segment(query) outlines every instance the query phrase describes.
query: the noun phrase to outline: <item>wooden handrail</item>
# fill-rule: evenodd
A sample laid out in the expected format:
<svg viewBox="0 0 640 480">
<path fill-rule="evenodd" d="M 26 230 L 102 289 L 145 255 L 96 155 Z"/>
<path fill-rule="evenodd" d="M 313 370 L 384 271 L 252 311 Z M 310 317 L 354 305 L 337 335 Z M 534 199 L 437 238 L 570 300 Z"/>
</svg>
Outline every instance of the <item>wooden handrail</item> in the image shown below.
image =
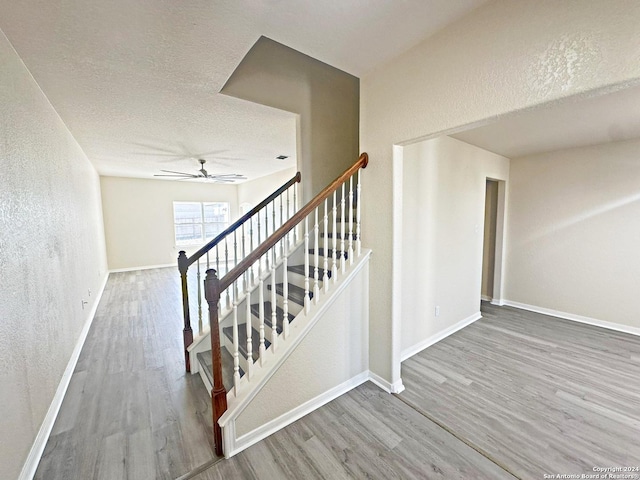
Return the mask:
<svg viewBox="0 0 640 480">
<path fill-rule="evenodd" d="M 295 176 L 288 181 L 261 202 L 218 235 L 189 257 L 182 261 L 179 265 L 180 270 L 186 269 L 222 241 L 227 235 L 231 234 L 273 200 L 293 185 L 301 181 L 301 173 L 297 172 Z"/>
<path fill-rule="evenodd" d="M 356 162 L 297 212 L 252 252 L 241 261 L 221 279 L 217 278 L 216 269 L 208 269 L 206 273 L 205 286 L 205 296 L 209 306 L 209 322 L 211 326 L 212 370 L 214 381 L 211 392 L 215 451 L 217 455 L 223 455 L 222 440 L 222 431 L 218 421 L 227 409 L 226 397 L 227 393 L 222 381 L 222 362 L 220 348 L 219 327 L 219 318 L 218 309 L 221 293 L 226 289 L 290 232 L 346 181 L 361 168 L 366 168 L 368 161 L 367 153 L 362 153 Z M 273 331 L 275 336 L 277 322 L 275 318 L 275 310 L 273 310 Z M 237 343 L 236 346 L 236 359 L 234 366 L 236 373 L 238 368 L 237 357 Z M 272 265 L 272 282 L 275 282 L 275 271 Z M 283 313 L 283 322 L 287 322 L 287 314 Z M 237 329 L 237 318 L 234 318 L 234 328 Z M 234 345 L 237 340 L 237 332 L 234 332 Z M 275 305 L 275 297 L 272 297 L 272 305 Z M 351 208 L 353 208 L 353 199 L 351 199 Z M 245 300 L 249 305 L 249 297 Z M 316 260 L 316 273 L 318 269 Z M 275 347 L 274 340 L 271 345 Z M 236 302 L 234 309 L 238 306 Z"/>
<path fill-rule="evenodd" d="M 288 233 L 294 228 L 308 215 L 336 190 L 343 183 L 360 168 L 366 168 L 368 161 L 368 153 L 362 153 L 356 162 L 326 187 L 288 220 L 269 237 L 241 261 L 221 279 L 219 281 L 219 292 L 223 292 L 227 288 L 249 268 L 274 246 Z"/>
</svg>

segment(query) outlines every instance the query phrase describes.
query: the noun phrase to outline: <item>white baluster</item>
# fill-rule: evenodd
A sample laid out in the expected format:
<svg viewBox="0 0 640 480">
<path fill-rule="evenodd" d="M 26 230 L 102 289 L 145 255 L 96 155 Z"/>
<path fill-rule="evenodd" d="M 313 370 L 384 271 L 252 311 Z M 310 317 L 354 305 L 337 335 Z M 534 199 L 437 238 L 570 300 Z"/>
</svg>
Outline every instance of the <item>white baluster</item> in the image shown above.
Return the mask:
<svg viewBox="0 0 640 480">
<path fill-rule="evenodd" d="M 353 265 L 353 219 L 354 215 L 353 204 L 353 175 L 349 179 L 349 219 L 348 242 L 348 251 L 349 263 Z"/>
<path fill-rule="evenodd" d="M 241 259 L 244 259 L 246 256 L 246 242 L 245 221 L 241 226 Z"/>
<path fill-rule="evenodd" d="M 291 218 L 292 214 L 291 210 L 290 195 L 290 189 L 289 187 L 286 191 L 287 212 L 287 220 Z M 290 233 L 287 233 L 287 244 L 289 248 L 293 245 L 291 245 L 292 235 Z"/>
<path fill-rule="evenodd" d="M 208 250 L 206 253 L 206 266 L 205 273 L 206 271 L 206 270 L 210 269 L 209 252 Z"/>
<path fill-rule="evenodd" d="M 332 219 L 332 224 L 333 250 L 332 255 L 333 259 L 332 270 L 332 275 L 334 283 L 337 282 L 337 271 L 338 273 L 337 262 L 338 257 L 337 254 L 337 242 L 338 238 L 337 219 L 337 191 L 334 191 L 333 196 Z"/>
<path fill-rule="evenodd" d="M 272 235 L 276 230 L 276 210 L 277 206 L 276 204 L 276 200 L 275 198 L 272 202 Z M 274 252 L 273 258 L 275 263 L 277 256 L 276 257 L 277 252 Z"/>
<path fill-rule="evenodd" d="M 297 186 L 297 181 L 293 186 L 293 212 L 297 212 L 298 208 L 297 199 L 297 191 L 298 187 Z M 296 244 L 299 238 L 298 228 L 297 224 L 293 232 L 294 236 L 293 241 L 294 244 Z"/>
<path fill-rule="evenodd" d="M 265 351 L 266 351 L 265 342 L 265 329 L 264 322 L 265 318 L 264 303 L 264 284 L 262 275 L 261 260 L 262 259 L 258 259 L 257 262 L 259 285 L 258 289 L 259 295 L 259 303 L 258 307 L 259 311 L 259 350 L 260 364 L 263 365 L 264 363 Z"/>
<path fill-rule="evenodd" d="M 261 233 L 260 212 L 259 210 L 256 214 L 257 224 L 257 242 L 256 247 L 258 247 L 261 243 L 262 242 L 261 237 Z M 258 275 L 260 279 L 260 275 L 263 259 L 264 258 L 260 257 L 258 265 L 259 268 Z M 265 237 L 266 239 L 266 234 Z"/>
<path fill-rule="evenodd" d="M 329 286 L 329 281 L 328 272 L 329 267 L 328 256 L 329 256 L 328 249 L 329 245 L 328 238 L 328 199 L 325 199 L 324 206 L 323 228 L 324 232 L 324 239 L 323 243 L 324 249 L 323 277 L 322 280 L 325 293 L 328 292 Z"/>
<path fill-rule="evenodd" d="M 228 273 L 229 255 L 227 239 L 225 235 L 224 239 L 225 245 L 225 267 L 224 274 Z M 226 293 L 226 297 L 227 309 L 231 308 L 231 301 L 229 289 L 227 289 Z M 221 275 L 220 278 L 221 278 L 225 275 Z"/>
<path fill-rule="evenodd" d="M 220 277 L 222 276 L 220 271 L 219 258 L 219 249 L 218 245 L 220 244 L 216 244 L 215 249 L 216 247 L 216 259 L 215 257 L 216 265 L 216 271 Z"/>
<path fill-rule="evenodd" d="M 271 254 L 273 257 L 271 268 L 271 305 L 272 309 L 271 314 L 272 329 L 271 342 L 272 343 L 271 348 L 274 353 L 276 349 L 277 339 L 277 310 L 276 299 L 277 301 L 276 292 L 276 245 L 272 249 Z"/>
<path fill-rule="evenodd" d="M 232 268 L 234 268 L 238 263 L 238 246 L 237 233 L 237 229 L 233 231 L 233 240 L 234 252 L 233 264 Z"/>
<path fill-rule="evenodd" d="M 314 288 L 313 292 L 314 296 L 314 303 L 318 303 L 319 289 L 319 231 L 318 212 L 318 208 L 316 207 L 314 215 L 314 276 Z"/>
<path fill-rule="evenodd" d="M 249 248 L 248 253 L 252 252 L 254 248 L 254 229 L 253 225 L 254 225 L 253 217 L 249 219 Z M 252 265 L 250 269 L 250 282 L 252 286 L 255 285 L 255 265 Z"/>
<path fill-rule="evenodd" d="M 283 253 L 283 298 L 284 296 L 283 305 L 283 327 L 282 325 L 283 338 L 286 339 L 288 335 L 289 331 L 289 323 L 288 319 L 289 315 L 289 304 L 288 297 L 289 293 L 288 278 L 288 258 L 287 256 L 288 252 L 286 249 Z M 282 242 L 286 244 L 286 239 Z"/>
<path fill-rule="evenodd" d="M 269 228 L 268 230 L 269 222 L 269 214 L 268 216 L 269 205 L 273 205 L 270 203 L 265 206 L 265 241 L 269 236 Z M 269 262 L 269 255 L 264 255 L 266 265 L 266 269 L 270 269 Z"/>
<path fill-rule="evenodd" d="M 240 379 L 239 368 L 239 348 L 238 325 L 238 308 L 237 293 L 233 304 L 233 325 L 232 329 L 233 333 L 233 345 L 234 377 L 234 393 L 237 397 L 238 391 L 238 387 Z M 233 286 L 234 290 L 237 290 L 237 281 L 234 281 Z"/>
<path fill-rule="evenodd" d="M 341 229 L 340 252 L 340 256 L 341 272 L 344 273 L 345 271 L 345 257 L 344 259 L 345 251 L 345 191 L 345 187 L 344 182 L 341 187 L 342 198 L 340 203 L 341 213 Z"/>
<path fill-rule="evenodd" d="M 249 279 L 245 278 L 245 285 L 246 321 L 247 347 L 247 379 L 250 379 L 251 377 L 253 365 L 253 356 L 252 333 L 253 332 L 251 318 L 251 292 L 249 286 L 248 280 Z M 249 272 L 245 272 L 245 276 L 249 276 Z"/>
<path fill-rule="evenodd" d="M 200 259 L 200 257 L 197 260 L 197 290 L 198 312 L 198 332 L 202 334 L 203 328 L 202 304 L 201 283 Z"/>
<path fill-rule="evenodd" d="M 361 172 L 360 168 L 357 173 L 356 201 L 356 247 L 358 258 L 361 254 L 361 198 L 361 178 L 360 180 Z"/>
<path fill-rule="evenodd" d="M 310 306 L 309 275 L 310 268 L 309 261 L 309 243 L 308 220 L 308 215 L 304 222 L 304 289 L 305 287 L 304 301 L 305 311 L 309 311 Z"/>
</svg>

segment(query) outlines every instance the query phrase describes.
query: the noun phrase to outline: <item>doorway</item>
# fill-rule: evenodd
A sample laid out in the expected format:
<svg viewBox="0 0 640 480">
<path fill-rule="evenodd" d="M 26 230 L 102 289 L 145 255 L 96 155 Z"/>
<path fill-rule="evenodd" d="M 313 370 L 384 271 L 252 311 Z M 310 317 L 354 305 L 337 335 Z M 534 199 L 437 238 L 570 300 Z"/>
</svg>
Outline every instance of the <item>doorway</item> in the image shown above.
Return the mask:
<svg viewBox="0 0 640 480">
<path fill-rule="evenodd" d="M 504 208 L 505 182 L 486 178 L 484 221 L 484 232 L 481 289 L 481 300 L 501 305 L 502 275 L 502 257 L 504 221 Z"/>
</svg>

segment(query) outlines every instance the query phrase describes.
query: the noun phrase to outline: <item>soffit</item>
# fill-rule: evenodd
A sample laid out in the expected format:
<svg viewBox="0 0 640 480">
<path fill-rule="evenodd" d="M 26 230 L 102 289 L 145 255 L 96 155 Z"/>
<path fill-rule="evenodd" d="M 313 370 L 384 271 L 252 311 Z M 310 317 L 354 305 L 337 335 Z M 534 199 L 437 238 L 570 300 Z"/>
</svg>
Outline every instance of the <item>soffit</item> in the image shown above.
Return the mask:
<svg viewBox="0 0 640 480">
<path fill-rule="evenodd" d="M 512 158 L 565 149 L 640 138 L 640 86 L 595 96 L 574 96 L 549 106 L 543 106 L 514 114 L 507 115 L 493 123 L 459 133 L 450 136 L 504 156 Z"/>
</svg>

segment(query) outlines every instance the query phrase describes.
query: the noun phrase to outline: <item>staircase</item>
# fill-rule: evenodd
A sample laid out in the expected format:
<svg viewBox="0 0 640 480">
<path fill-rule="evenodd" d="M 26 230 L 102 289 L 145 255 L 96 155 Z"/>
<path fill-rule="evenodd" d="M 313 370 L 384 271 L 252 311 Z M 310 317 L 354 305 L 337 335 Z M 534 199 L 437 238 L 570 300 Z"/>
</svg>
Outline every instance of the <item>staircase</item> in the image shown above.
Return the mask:
<svg viewBox="0 0 640 480">
<path fill-rule="evenodd" d="M 216 452 L 220 455 L 224 453 L 220 424 L 226 424 L 236 411 L 241 411 L 293 351 L 309 329 L 323 302 L 329 301 L 339 282 L 346 280 L 355 260 L 361 256 L 359 195 L 360 189 L 360 169 L 366 167 L 369 158 L 363 153 L 358 161 L 302 208 L 296 211 L 288 200 L 296 197 L 295 185 L 300 179 L 299 174 L 193 256 L 188 258 L 180 251 L 179 266 L 183 283 L 183 311 L 185 318 L 185 356 L 187 370 L 199 374 L 212 395 Z M 188 267 L 197 262 L 199 335 L 194 339 L 190 329 Z M 200 277 L 200 270 L 206 270 L 204 293 L 209 309 L 208 324 L 216 328 L 208 328 L 202 315 Z M 227 267 L 225 275 L 218 279 L 221 264 Z M 271 231 L 261 232 L 261 227 L 270 225 Z M 206 257 L 206 264 L 201 267 L 200 262 Z"/>
</svg>

